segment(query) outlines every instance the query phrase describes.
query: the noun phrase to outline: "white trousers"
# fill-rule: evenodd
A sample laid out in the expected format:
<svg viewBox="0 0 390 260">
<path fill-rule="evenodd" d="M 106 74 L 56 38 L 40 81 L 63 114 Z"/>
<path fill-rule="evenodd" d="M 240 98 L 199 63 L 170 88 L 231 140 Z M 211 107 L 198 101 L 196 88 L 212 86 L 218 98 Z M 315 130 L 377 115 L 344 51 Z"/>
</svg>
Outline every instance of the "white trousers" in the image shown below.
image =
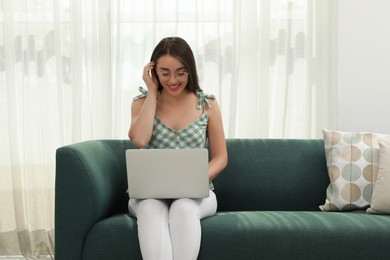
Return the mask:
<svg viewBox="0 0 390 260">
<path fill-rule="evenodd" d="M 138 234 L 142 256 L 144 260 L 171 260 L 173 259 L 178 260 L 197 259 L 200 247 L 201 235 L 201 229 L 200 220 L 215 214 L 217 209 L 217 201 L 214 192 L 210 190 L 209 198 L 199 199 L 183 199 L 169 200 L 147 199 L 142 200 L 136 199 L 130 199 L 128 207 L 130 214 L 137 218 Z"/>
</svg>

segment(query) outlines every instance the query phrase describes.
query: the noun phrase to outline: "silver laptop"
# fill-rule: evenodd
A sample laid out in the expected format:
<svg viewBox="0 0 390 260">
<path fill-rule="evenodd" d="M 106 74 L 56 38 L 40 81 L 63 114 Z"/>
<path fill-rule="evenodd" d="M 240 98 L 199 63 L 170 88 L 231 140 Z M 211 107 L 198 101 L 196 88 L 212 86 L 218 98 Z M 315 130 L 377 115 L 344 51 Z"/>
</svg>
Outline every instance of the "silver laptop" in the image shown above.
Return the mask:
<svg viewBox="0 0 390 260">
<path fill-rule="evenodd" d="M 153 198 L 204 198 L 209 196 L 208 161 L 208 153 L 207 149 L 128 149 L 126 152 L 126 161 L 129 197 L 138 199 Z"/>
</svg>

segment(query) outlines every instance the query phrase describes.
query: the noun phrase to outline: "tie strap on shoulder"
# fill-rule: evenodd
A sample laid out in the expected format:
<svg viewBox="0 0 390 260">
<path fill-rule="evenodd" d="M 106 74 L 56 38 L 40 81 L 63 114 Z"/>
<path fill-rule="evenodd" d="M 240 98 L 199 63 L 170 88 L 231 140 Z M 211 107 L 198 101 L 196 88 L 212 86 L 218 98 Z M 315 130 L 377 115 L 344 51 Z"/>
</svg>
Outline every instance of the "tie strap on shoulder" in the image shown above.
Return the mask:
<svg viewBox="0 0 390 260">
<path fill-rule="evenodd" d="M 205 109 L 207 106 L 211 108 L 211 104 L 208 99 L 215 99 L 215 96 L 211 94 L 205 94 L 202 89 L 197 89 L 196 92 L 199 97 L 198 101 L 197 102 L 196 108 L 200 111 L 202 104 Z"/>
</svg>

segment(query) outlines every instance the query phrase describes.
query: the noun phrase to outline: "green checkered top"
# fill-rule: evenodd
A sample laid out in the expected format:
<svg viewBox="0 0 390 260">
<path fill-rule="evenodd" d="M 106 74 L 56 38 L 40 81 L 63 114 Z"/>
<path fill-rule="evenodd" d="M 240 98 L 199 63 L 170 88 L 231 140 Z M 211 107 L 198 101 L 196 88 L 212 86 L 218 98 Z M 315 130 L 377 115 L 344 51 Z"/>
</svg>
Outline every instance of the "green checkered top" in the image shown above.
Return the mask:
<svg viewBox="0 0 390 260">
<path fill-rule="evenodd" d="M 154 121 L 153 131 L 152 136 L 149 142 L 144 148 L 161 149 L 174 149 L 197 148 L 207 148 L 207 135 L 208 115 L 205 108 L 207 106 L 211 107 L 210 102 L 206 99 L 215 99 L 214 95 L 203 94 L 203 90 L 199 89 L 195 91 L 199 97 L 196 107 L 199 111 L 203 105 L 204 111 L 202 115 L 196 120 L 191 124 L 185 128 L 178 131 L 170 128 L 162 122 L 160 118 L 156 114 Z M 147 95 L 147 91 L 141 87 L 139 89 L 142 94 L 138 95 L 133 99 L 136 100 L 144 97 Z"/>
<path fill-rule="evenodd" d="M 207 137 L 208 115 L 206 111 L 206 106 L 212 107 L 208 99 L 215 99 L 214 95 L 205 94 L 201 89 L 197 89 L 196 92 L 199 97 L 196 107 L 199 111 L 203 105 L 204 110 L 203 114 L 191 124 L 185 128 L 178 131 L 171 128 L 164 124 L 159 117 L 155 114 L 152 136 L 148 144 L 143 148 L 148 149 L 176 149 L 199 148 L 207 148 Z M 143 87 L 139 87 L 140 94 L 133 99 L 136 100 L 147 96 L 147 92 Z M 210 189 L 214 189 L 213 185 L 210 181 Z"/>
</svg>

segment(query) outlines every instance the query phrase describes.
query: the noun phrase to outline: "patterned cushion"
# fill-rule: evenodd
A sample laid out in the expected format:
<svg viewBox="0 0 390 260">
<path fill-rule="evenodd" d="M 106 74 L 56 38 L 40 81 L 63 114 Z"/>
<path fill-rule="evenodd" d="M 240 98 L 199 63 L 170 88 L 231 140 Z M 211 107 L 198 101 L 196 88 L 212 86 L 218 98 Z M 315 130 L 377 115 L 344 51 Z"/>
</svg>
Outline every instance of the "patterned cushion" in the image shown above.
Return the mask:
<svg viewBox="0 0 390 260">
<path fill-rule="evenodd" d="M 378 139 L 380 136 L 374 133 L 362 132 L 351 132 L 331 131 L 323 129 L 325 147 L 325 151 L 330 183 L 326 192 L 326 199 L 325 204 L 320 206 L 321 210 L 326 211 L 343 211 L 361 209 L 365 209 L 370 205 L 373 189 L 373 180 L 375 180 L 379 167 L 379 151 L 380 151 Z"/>
<path fill-rule="evenodd" d="M 380 148 L 379 171 L 376 179 L 374 185 L 372 198 L 370 208 L 367 209 L 368 214 L 369 213 L 390 214 L 390 137 L 380 138 L 379 142 Z"/>
</svg>

